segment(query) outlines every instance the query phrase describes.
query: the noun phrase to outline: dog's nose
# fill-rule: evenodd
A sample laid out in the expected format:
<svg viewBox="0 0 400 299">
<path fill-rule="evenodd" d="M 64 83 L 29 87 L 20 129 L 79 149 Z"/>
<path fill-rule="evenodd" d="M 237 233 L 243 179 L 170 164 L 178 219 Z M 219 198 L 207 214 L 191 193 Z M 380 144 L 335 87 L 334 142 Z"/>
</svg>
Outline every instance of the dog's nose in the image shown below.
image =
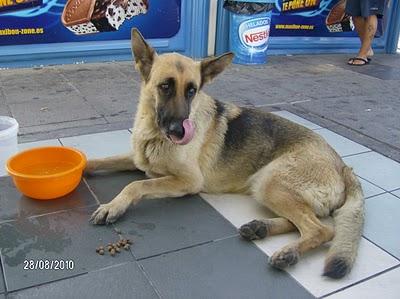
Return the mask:
<svg viewBox="0 0 400 299">
<path fill-rule="evenodd" d="M 173 121 L 175 122 L 171 122 L 168 127 L 168 133 L 169 135 L 173 135 L 179 138 L 183 138 L 184 134 L 184 129 L 182 123 L 183 122 Z"/>
</svg>

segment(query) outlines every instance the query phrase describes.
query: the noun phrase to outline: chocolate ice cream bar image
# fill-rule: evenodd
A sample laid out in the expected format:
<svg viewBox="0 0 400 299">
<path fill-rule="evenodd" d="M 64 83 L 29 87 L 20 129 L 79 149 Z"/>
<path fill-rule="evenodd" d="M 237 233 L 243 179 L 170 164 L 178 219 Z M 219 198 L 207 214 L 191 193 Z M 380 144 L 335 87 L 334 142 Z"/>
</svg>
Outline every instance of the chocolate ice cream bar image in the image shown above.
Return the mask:
<svg viewBox="0 0 400 299">
<path fill-rule="evenodd" d="M 350 16 L 346 15 L 345 11 L 345 7 L 346 3 L 344 0 L 340 0 L 335 6 L 333 6 L 326 19 L 326 25 L 329 31 L 332 32 L 340 32 L 351 31 L 354 29 L 354 25 Z"/>
<path fill-rule="evenodd" d="M 128 0 L 69 0 L 64 8 L 62 19 L 63 25 L 76 34 L 79 35 L 118 30 L 119 28 L 125 20 L 125 11 L 128 6 Z"/>
<path fill-rule="evenodd" d="M 149 5 L 148 4 L 148 0 L 128 0 L 128 5 L 126 11 L 126 19 L 131 19 L 131 18 L 140 14 L 146 14 L 148 10 Z"/>
<path fill-rule="evenodd" d="M 0 13 L 13 11 L 17 11 L 26 9 L 30 9 L 32 8 L 41 6 L 43 4 L 43 0 L 21 0 L 19 1 L 13 0 L 9 1 L 0 1 Z"/>
</svg>

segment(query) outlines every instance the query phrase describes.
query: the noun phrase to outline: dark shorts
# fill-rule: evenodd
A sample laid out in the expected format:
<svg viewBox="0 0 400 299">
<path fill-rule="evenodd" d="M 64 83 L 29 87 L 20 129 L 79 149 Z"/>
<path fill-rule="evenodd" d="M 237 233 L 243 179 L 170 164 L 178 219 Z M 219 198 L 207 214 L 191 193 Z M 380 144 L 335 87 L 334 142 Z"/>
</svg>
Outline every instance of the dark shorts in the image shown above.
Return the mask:
<svg viewBox="0 0 400 299">
<path fill-rule="evenodd" d="M 373 15 L 377 15 L 378 17 L 382 17 L 384 12 L 385 4 L 385 0 L 347 0 L 346 3 L 346 13 L 352 16 L 356 16 L 367 17 Z"/>
</svg>

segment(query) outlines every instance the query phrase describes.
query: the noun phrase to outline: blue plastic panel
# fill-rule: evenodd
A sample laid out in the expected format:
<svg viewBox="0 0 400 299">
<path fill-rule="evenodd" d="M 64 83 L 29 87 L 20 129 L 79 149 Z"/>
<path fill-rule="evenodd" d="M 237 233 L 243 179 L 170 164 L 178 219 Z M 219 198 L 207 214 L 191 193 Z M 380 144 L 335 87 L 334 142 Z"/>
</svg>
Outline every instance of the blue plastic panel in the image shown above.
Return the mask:
<svg viewBox="0 0 400 299">
<path fill-rule="evenodd" d="M 76 63 L 99 61 L 128 60 L 131 59 L 130 40 L 115 40 L 111 41 L 75 42 L 63 43 L 41 44 L 17 46 L 0 46 L 0 67 L 29 67 L 53 64 Z M 171 38 L 165 39 L 151 39 L 147 41 L 159 52 L 177 52 L 194 57 L 204 57 L 207 52 L 208 18 L 209 6 L 209 0 L 187 1 L 183 0 L 181 5 L 181 24 L 179 32 Z M 155 27 L 161 24 L 154 24 Z"/>
</svg>

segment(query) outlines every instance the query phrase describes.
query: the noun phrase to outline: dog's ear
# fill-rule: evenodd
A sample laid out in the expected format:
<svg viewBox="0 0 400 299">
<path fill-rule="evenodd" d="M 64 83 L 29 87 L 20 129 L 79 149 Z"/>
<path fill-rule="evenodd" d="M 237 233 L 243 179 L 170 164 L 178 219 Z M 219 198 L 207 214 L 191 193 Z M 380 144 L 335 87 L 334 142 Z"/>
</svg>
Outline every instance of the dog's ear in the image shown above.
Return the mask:
<svg viewBox="0 0 400 299">
<path fill-rule="evenodd" d="M 144 80 L 147 81 L 149 78 L 150 73 L 156 54 L 155 50 L 148 45 L 141 34 L 137 28 L 133 28 L 131 32 L 132 53 L 133 53 L 136 65 L 136 67 L 140 72 Z"/>
<path fill-rule="evenodd" d="M 211 81 L 215 77 L 219 74 L 231 63 L 234 56 L 233 52 L 229 52 L 217 57 L 211 57 L 207 58 L 202 61 L 201 62 L 201 77 L 202 79 L 201 86 Z"/>
</svg>

